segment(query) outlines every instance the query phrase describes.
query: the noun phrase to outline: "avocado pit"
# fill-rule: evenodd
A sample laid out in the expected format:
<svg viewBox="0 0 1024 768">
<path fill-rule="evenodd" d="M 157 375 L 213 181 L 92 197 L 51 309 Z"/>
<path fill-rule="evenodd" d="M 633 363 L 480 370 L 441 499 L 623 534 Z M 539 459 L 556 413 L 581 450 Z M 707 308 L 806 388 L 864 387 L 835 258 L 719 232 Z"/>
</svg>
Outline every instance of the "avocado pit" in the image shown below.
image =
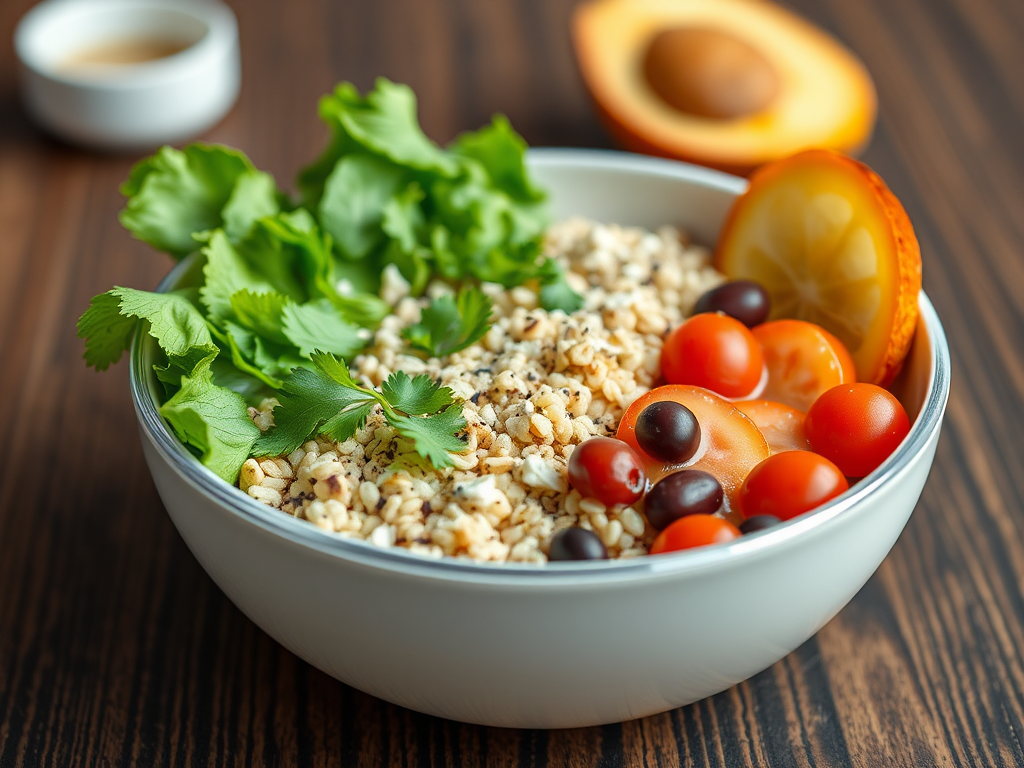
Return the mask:
<svg viewBox="0 0 1024 768">
<path fill-rule="evenodd" d="M 733 35 L 711 27 L 684 26 L 662 29 L 651 38 L 643 58 L 643 73 L 647 82 L 660 99 L 678 111 L 698 117 L 722 120 L 736 119 L 760 112 L 770 106 L 780 91 L 780 79 L 773 65 L 762 53 L 745 41 Z"/>
</svg>

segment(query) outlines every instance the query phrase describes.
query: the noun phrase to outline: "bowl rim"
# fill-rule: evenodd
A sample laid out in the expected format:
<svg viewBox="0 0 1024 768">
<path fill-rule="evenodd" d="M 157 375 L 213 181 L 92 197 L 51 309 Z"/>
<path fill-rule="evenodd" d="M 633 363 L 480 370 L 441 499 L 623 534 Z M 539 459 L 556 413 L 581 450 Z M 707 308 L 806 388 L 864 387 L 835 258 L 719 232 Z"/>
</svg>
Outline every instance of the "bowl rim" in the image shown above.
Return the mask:
<svg viewBox="0 0 1024 768">
<path fill-rule="evenodd" d="M 18 22 L 14 36 L 16 56 L 23 67 L 52 82 L 89 92 L 120 91 L 152 87 L 191 71 L 208 67 L 211 61 L 219 58 L 236 43 L 238 35 L 237 21 L 232 9 L 218 0 L 42 0 L 27 11 Z M 158 59 L 110 68 L 100 75 L 80 74 L 56 66 L 44 56 L 39 55 L 37 39 L 46 32 L 46 27 L 69 15 L 111 12 L 126 9 L 136 13 L 172 13 L 191 18 L 204 26 L 204 32 L 183 50 Z"/>
<path fill-rule="evenodd" d="M 130 351 L 130 389 L 141 431 L 181 479 L 234 516 L 292 544 L 374 568 L 431 578 L 472 583 L 499 583 L 518 586 L 566 585 L 573 583 L 596 586 L 602 583 L 691 573 L 759 557 L 806 538 L 897 481 L 939 429 L 948 398 L 950 383 L 950 354 L 943 327 L 924 291 L 919 294 L 920 315 L 930 343 L 930 375 L 923 403 L 907 437 L 887 460 L 857 485 L 821 507 L 773 527 L 729 542 L 660 556 L 598 561 L 547 563 L 490 563 L 452 557 L 431 558 L 397 547 L 381 548 L 362 540 L 337 536 L 261 503 L 205 468 L 169 430 L 159 413 L 144 352 L 146 335 L 136 332 Z M 746 180 L 688 163 L 608 150 L 547 148 L 529 150 L 528 160 L 531 167 L 569 167 L 624 171 L 673 179 L 739 194 L 746 188 Z M 190 265 L 191 259 L 180 261 L 158 285 L 159 293 L 170 289 Z"/>
</svg>

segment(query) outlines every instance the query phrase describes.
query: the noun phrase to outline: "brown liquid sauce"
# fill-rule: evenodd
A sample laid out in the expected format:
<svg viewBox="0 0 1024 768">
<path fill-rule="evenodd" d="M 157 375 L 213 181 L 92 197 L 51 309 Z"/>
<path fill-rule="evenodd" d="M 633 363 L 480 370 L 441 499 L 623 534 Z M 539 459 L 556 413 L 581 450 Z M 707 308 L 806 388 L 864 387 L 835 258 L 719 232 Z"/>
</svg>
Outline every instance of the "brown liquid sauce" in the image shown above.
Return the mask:
<svg viewBox="0 0 1024 768">
<path fill-rule="evenodd" d="M 158 38 L 131 38 L 111 41 L 76 51 L 62 61 L 59 68 L 65 71 L 78 71 L 138 64 L 162 59 L 184 51 L 193 44 Z"/>
</svg>

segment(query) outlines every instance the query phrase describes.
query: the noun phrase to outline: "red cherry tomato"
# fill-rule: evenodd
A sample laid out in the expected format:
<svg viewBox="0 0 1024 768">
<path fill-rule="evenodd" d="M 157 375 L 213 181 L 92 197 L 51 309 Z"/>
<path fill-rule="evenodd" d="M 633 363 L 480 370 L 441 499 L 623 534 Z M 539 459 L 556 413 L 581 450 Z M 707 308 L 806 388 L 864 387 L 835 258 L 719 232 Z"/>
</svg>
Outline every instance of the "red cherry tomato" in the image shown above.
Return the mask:
<svg viewBox="0 0 1024 768">
<path fill-rule="evenodd" d="M 848 489 L 848 481 L 838 467 L 822 456 L 806 451 L 797 450 L 778 453 L 764 460 L 750 471 L 741 488 L 739 497 L 742 514 L 747 518 L 763 515 L 771 515 L 781 520 L 787 520 L 817 507 Z"/>
<path fill-rule="evenodd" d="M 741 535 L 739 529 L 724 519 L 710 515 L 694 514 L 678 519 L 658 535 L 649 552 L 653 555 L 730 541 Z"/>
<path fill-rule="evenodd" d="M 864 477 L 883 463 L 909 433 L 910 423 L 906 411 L 896 398 L 887 391 L 873 384 L 857 383 L 837 386 L 821 395 L 809 409 L 805 422 L 806 435 L 814 451 L 831 460 L 847 477 Z"/>
<path fill-rule="evenodd" d="M 621 440 L 605 437 L 593 437 L 579 444 L 574 451 L 568 463 L 568 473 L 570 484 L 585 497 L 595 498 L 607 506 L 618 504 L 629 504 L 639 499 L 646 485 L 646 475 L 640 458 L 632 448 Z"/>
<path fill-rule="evenodd" d="M 736 398 L 750 396 L 760 384 L 764 368 L 764 360 L 760 345 L 747 327 L 734 318 L 718 313 L 706 313 L 693 316 L 669 334 L 662 349 L 661 362 L 664 377 L 669 383 L 701 386 L 725 397 Z"/>
</svg>

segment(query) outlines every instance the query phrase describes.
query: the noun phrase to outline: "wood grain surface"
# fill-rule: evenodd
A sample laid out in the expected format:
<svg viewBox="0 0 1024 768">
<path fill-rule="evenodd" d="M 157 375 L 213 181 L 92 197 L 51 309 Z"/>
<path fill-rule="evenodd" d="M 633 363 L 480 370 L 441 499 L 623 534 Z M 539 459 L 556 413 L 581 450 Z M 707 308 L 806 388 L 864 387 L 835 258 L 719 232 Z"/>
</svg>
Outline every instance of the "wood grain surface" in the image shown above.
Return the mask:
<svg viewBox="0 0 1024 768">
<path fill-rule="evenodd" d="M 1024 4 L 1018 0 L 793 0 L 790 5 L 835 34 L 863 57 L 878 83 L 881 122 L 865 159 L 888 181 L 916 223 L 924 254 L 924 283 L 947 328 L 954 361 L 953 391 L 934 469 L 910 524 L 879 571 L 840 615 L 792 655 L 745 683 L 697 704 L 639 721 L 575 731 L 513 731 L 460 725 L 391 706 L 334 681 L 281 648 L 237 611 L 197 565 L 163 511 L 141 456 L 123 363 L 105 376 L 86 370 L 73 324 L 91 296 L 115 284 L 152 288 L 171 264 L 120 229 L 118 186 L 135 158 L 88 153 L 50 140 L 32 127 L 18 105 L 11 35 L 29 0 L 0 1 L 0 766 L 425 766 L 1024 766 L 1024 254 Z M 571 0 L 234 0 L 242 30 L 245 82 L 237 108 L 205 138 L 236 145 L 284 181 L 317 152 L 326 136 L 313 111 L 317 97 L 343 78 L 366 89 L 379 74 L 411 84 L 420 96 L 423 125 L 440 142 L 503 111 L 533 145 L 607 146 L 575 69 L 568 38 Z"/>
</svg>

